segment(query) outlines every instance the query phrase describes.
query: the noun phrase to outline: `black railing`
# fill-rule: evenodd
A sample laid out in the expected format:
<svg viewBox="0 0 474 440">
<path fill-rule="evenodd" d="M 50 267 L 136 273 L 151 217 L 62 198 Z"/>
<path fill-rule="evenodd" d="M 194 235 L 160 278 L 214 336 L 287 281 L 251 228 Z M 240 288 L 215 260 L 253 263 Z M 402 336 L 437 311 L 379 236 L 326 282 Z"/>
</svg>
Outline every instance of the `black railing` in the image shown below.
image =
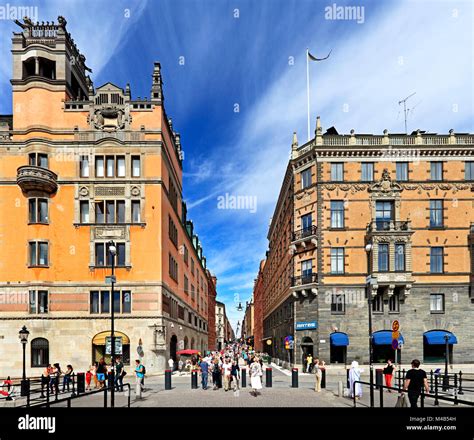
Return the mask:
<svg viewBox="0 0 474 440">
<path fill-rule="evenodd" d="M 292 241 L 295 241 L 304 239 L 310 237 L 315 236 L 317 232 L 317 227 L 318 226 L 314 225 L 309 227 L 301 229 L 292 233 Z"/>
<path fill-rule="evenodd" d="M 368 232 L 379 231 L 390 231 L 394 232 L 401 231 L 408 231 L 411 229 L 410 225 L 410 221 L 405 221 L 383 220 L 376 220 L 370 223 L 369 223 L 367 228 Z"/>
<path fill-rule="evenodd" d="M 291 286 L 294 287 L 302 286 L 304 285 L 317 283 L 318 281 L 318 276 L 315 272 L 311 274 L 304 275 L 293 277 L 291 279 Z"/>
</svg>

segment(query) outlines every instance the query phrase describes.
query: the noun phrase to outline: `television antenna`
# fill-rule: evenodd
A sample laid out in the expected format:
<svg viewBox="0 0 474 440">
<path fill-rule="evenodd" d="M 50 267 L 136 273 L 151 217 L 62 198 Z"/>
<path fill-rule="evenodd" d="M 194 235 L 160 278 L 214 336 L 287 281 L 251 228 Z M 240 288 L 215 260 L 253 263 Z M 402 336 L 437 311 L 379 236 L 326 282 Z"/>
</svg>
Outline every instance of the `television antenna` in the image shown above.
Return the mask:
<svg viewBox="0 0 474 440">
<path fill-rule="evenodd" d="M 403 102 L 404 113 L 405 131 L 406 134 L 408 134 L 407 125 L 407 119 L 408 113 L 410 110 L 411 109 L 407 109 L 406 104 L 407 100 L 416 94 L 416 92 L 413 93 L 400 101 L 398 103 L 400 106 Z"/>
</svg>

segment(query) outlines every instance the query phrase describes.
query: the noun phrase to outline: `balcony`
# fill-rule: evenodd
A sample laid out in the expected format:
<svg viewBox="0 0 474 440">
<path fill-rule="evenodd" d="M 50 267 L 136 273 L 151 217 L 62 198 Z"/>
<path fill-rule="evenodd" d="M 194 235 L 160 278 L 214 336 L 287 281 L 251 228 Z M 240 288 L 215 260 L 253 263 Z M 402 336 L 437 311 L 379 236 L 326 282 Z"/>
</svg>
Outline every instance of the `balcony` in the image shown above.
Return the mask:
<svg viewBox="0 0 474 440">
<path fill-rule="evenodd" d="M 310 274 L 297 276 L 291 278 L 291 289 L 293 292 L 293 296 L 297 298 L 300 292 L 303 297 L 307 297 L 311 293 L 317 296 L 318 290 L 317 291 L 318 281 L 318 275 L 314 273 Z"/>
<path fill-rule="evenodd" d="M 58 187 L 56 174 L 48 169 L 41 167 L 30 165 L 22 166 L 17 169 L 17 183 L 25 194 L 34 191 L 38 191 L 49 194 L 53 194 L 57 191 Z"/>
<path fill-rule="evenodd" d="M 317 246 L 317 236 L 316 238 L 317 230 L 317 226 L 314 225 L 307 228 L 301 229 L 292 233 L 292 239 L 290 247 L 290 250 L 296 251 L 297 247 L 300 246 L 304 248 L 309 244 L 314 244 L 312 245 Z"/>
</svg>

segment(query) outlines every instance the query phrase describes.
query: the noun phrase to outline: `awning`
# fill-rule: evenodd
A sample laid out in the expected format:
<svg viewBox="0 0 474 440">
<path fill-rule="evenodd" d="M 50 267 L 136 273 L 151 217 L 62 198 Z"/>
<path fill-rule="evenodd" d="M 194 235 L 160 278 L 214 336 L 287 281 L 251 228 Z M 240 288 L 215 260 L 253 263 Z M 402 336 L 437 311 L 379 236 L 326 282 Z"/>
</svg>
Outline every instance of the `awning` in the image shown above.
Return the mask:
<svg viewBox="0 0 474 440">
<path fill-rule="evenodd" d="M 111 335 L 111 331 L 107 331 L 99 333 L 93 338 L 92 343 L 95 345 L 105 345 L 105 343 L 106 337 L 110 337 Z M 118 331 L 114 331 L 114 337 L 122 337 L 122 344 L 125 345 L 130 344 L 130 340 L 129 340 L 128 336 L 123 333 Z"/>
<path fill-rule="evenodd" d="M 442 345 L 446 344 L 445 336 L 448 335 L 448 344 L 457 344 L 457 340 L 456 336 L 452 333 L 448 331 L 438 330 L 434 330 L 423 333 L 424 338 L 426 339 L 426 343 L 430 345 Z"/>
<path fill-rule="evenodd" d="M 331 345 L 336 346 L 348 346 L 349 344 L 349 339 L 346 333 L 339 332 L 335 332 L 330 335 L 330 341 Z"/>
<path fill-rule="evenodd" d="M 373 333 L 373 344 L 376 345 L 391 345 L 392 343 L 392 332 L 388 330 L 384 330 L 382 331 L 378 331 Z M 401 333 L 398 339 L 399 343 L 404 343 L 404 339 Z"/>
</svg>

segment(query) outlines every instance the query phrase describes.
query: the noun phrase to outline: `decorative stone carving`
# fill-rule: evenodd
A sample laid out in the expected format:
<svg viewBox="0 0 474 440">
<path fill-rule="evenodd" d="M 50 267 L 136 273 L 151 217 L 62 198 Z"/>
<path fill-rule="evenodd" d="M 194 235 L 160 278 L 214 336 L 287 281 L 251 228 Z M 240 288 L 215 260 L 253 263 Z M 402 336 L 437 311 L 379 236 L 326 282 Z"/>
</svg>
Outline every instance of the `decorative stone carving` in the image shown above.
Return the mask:
<svg viewBox="0 0 474 440">
<path fill-rule="evenodd" d="M 141 191 L 140 187 L 136 186 L 133 186 L 131 189 L 131 195 L 135 197 L 140 196 L 141 192 Z"/>
<path fill-rule="evenodd" d="M 79 194 L 81 197 L 85 197 L 89 196 L 89 188 L 88 188 L 84 186 L 79 189 Z"/>
<path fill-rule="evenodd" d="M 322 185 L 322 189 L 324 189 L 330 191 L 334 191 L 338 189 L 339 189 L 346 192 L 349 191 L 353 194 L 360 191 L 364 191 L 368 188 L 368 184 L 361 184 L 353 183 L 351 184 L 326 184 Z"/>
<path fill-rule="evenodd" d="M 383 197 L 381 198 L 389 197 L 398 198 L 403 188 L 399 183 L 392 181 L 388 169 L 384 169 L 382 173 L 381 179 L 373 184 L 369 188 L 369 192 L 371 192 L 373 197 Z"/>
<path fill-rule="evenodd" d="M 113 131 L 125 128 L 125 122 L 126 122 L 124 110 L 118 108 L 114 106 L 108 106 L 95 110 L 92 117 L 92 126 L 96 129 L 107 131 Z"/>
<path fill-rule="evenodd" d="M 417 191 L 419 195 L 424 191 L 431 191 L 437 189 L 445 191 L 451 190 L 455 193 L 461 190 L 470 190 L 468 189 L 474 190 L 474 184 L 470 183 L 446 183 L 441 182 L 437 183 L 432 183 L 408 184 L 410 183 L 403 184 L 403 188 L 410 191 Z"/>
</svg>

